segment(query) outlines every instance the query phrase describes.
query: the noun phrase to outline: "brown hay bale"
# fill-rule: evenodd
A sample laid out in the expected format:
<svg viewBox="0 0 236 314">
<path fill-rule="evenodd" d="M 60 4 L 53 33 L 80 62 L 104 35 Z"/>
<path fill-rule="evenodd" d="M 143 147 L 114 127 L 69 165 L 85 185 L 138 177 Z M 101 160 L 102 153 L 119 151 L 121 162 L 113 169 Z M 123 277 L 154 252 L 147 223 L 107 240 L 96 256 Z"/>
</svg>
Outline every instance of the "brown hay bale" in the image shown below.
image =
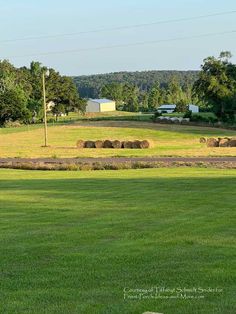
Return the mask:
<svg viewBox="0 0 236 314">
<path fill-rule="evenodd" d="M 133 142 L 131 141 L 124 141 L 123 143 L 123 147 L 126 149 L 132 149 L 133 147 Z"/>
<path fill-rule="evenodd" d="M 105 140 L 103 144 L 103 148 L 113 148 L 112 141 L 109 140 Z"/>
<path fill-rule="evenodd" d="M 213 138 L 208 138 L 206 143 L 207 145 L 207 147 L 219 147 L 219 141 L 217 139 Z"/>
<path fill-rule="evenodd" d="M 133 141 L 133 143 L 132 148 L 135 149 L 141 149 L 141 141 L 137 140 L 135 141 Z"/>
<path fill-rule="evenodd" d="M 140 147 L 142 149 L 146 149 L 150 148 L 150 142 L 147 140 L 143 140 L 142 142 L 141 140 Z"/>
<path fill-rule="evenodd" d="M 229 146 L 229 142 L 230 140 L 226 138 L 221 138 L 219 142 L 219 147 L 228 147 Z"/>
<path fill-rule="evenodd" d="M 112 142 L 112 147 L 116 149 L 120 149 L 122 146 L 122 142 L 118 140 L 116 140 Z"/>
<path fill-rule="evenodd" d="M 80 149 L 85 147 L 85 141 L 81 140 L 78 140 L 76 144 L 76 146 L 79 150 Z"/>
<path fill-rule="evenodd" d="M 236 138 L 232 138 L 232 139 L 228 141 L 228 147 L 236 147 Z"/>
<path fill-rule="evenodd" d="M 95 148 L 95 142 L 93 141 L 85 141 L 85 143 L 84 147 L 87 148 Z"/>
<path fill-rule="evenodd" d="M 98 141 L 95 141 L 95 148 L 103 148 L 103 146 L 104 142 L 100 140 L 96 140 Z"/>
<path fill-rule="evenodd" d="M 201 137 L 199 141 L 201 143 L 206 143 L 207 140 L 205 139 L 207 138 Z"/>
</svg>

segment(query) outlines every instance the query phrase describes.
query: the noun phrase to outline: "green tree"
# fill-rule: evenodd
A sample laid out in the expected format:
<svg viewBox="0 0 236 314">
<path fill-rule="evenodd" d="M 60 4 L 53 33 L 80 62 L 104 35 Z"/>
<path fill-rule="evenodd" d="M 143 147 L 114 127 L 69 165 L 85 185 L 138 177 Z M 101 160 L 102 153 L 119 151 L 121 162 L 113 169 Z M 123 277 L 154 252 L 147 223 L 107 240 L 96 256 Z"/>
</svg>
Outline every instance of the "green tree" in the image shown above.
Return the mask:
<svg viewBox="0 0 236 314">
<path fill-rule="evenodd" d="M 186 100 L 187 99 L 183 99 L 179 100 L 176 104 L 175 112 L 179 112 L 183 113 L 188 111 L 188 104 Z"/>
<path fill-rule="evenodd" d="M 56 116 L 56 120 L 57 122 L 58 118 L 61 114 L 65 114 L 65 108 L 63 104 L 55 104 L 57 105 L 53 106 L 51 112 L 52 110 L 52 114 Z"/>
<path fill-rule="evenodd" d="M 115 83 L 110 83 L 112 84 L 107 84 L 102 87 L 101 92 L 101 97 L 104 97 L 115 101 L 117 106 L 120 106 L 123 102 L 123 84 Z"/>
<path fill-rule="evenodd" d="M 154 87 L 150 90 L 148 98 L 148 108 L 151 110 L 155 110 L 160 106 L 160 102 L 161 94 L 160 90 L 158 86 Z"/>
<path fill-rule="evenodd" d="M 136 86 L 127 84 L 125 84 L 123 90 L 124 109 L 124 110 L 132 112 L 137 112 L 139 109 L 139 103 L 138 98 L 139 94 L 139 90 Z"/>
<path fill-rule="evenodd" d="M 52 101 L 57 105 L 63 105 L 65 109 L 66 114 L 67 113 L 71 111 L 78 111 L 85 112 L 86 102 L 82 100 L 79 96 L 78 92 L 75 85 L 73 81 L 70 77 L 62 76 L 59 73 L 52 69 L 50 69 L 50 73 L 49 77 L 46 78 L 46 88 L 47 102 Z"/>
<path fill-rule="evenodd" d="M 167 94 L 168 103 L 172 103 L 175 104 L 180 100 L 183 98 L 183 91 L 181 87 L 177 76 L 173 76 L 171 79 L 169 85 L 168 83 Z"/>
<path fill-rule="evenodd" d="M 15 88 L 6 89 L 2 92 L 0 92 L 0 125 L 4 125 L 7 122 L 12 121 L 16 121 L 18 120 L 24 122 L 28 122 L 30 118 L 30 113 L 26 106 L 27 104 L 27 99 L 22 89 L 21 89 L 17 86 L 13 87 Z"/>
<path fill-rule="evenodd" d="M 229 60 L 232 55 L 228 52 L 222 52 L 218 58 L 213 57 L 209 57 L 205 59 L 198 80 L 195 82 L 194 87 L 195 93 L 198 95 L 199 99 L 206 103 L 213 111 L 220 120 L 233 122 L 236 108 L 235 105 L 236 83 L 236 65 L 231 63 Z"/>
<path fill-rule="evenodd" d="M 148 112 L 149 108 L 148 107 L 148 93 L 146 92 L 140 92 L 139 95 L 140 111 L 144 112 Z"/>
</svg>

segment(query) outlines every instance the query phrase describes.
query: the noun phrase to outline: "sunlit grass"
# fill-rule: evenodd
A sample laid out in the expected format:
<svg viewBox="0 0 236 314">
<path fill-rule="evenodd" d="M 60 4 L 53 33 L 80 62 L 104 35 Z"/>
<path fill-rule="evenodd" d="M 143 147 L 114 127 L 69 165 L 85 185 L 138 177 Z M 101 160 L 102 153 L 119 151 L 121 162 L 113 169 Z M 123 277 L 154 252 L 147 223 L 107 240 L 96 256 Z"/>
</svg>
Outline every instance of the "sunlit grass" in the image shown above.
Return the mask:
<svg viewBox="0 0 236 314">
<path fill-rule="evenodd" d="M 178 313 L 185 314 L 195 313 L 208 314 L 232 314 L 236 313 L 235 300 L 235 217 L 236 189 L 235 170 L 197 169 L 159 169 L 91 172 L 56 172 L 0 170 L 0 253 L 1 275 L 0 313 L 8 313 L 41 314 L 46 313 L 69 314 L 74 313 L 85 314 L 90 313 L 135 314 L 150 311 L 172 314 Z M 167 299 L 139 298 L 134 300 L 124 299 L 124 288 L 133 289 L 151 289 L 152 287 L 179 288 L 222 288 L 222 293 L 203 293 L 204 299 Z M 195 292 L 186 294 L 196 296 Z"/>
<path fill-rule="evenodd" d="M 49 157 L 53 156 L 64 157 L 95 157 L 118 156 L 236 156 L 236 148 L 207 148 L 205 144 L 199 144 L 199 138 L 213 136 L 217 137 L 224 136 L 236 136 L 236 131 L 218 129 L 204 127 L 173 125 L 161 125 L 152 123 L 129 121 L 84 121 L 65 125 L 56 125 L 49 127 L 48 133 L 50 147 L 46 148 L 42 147 L 44 138 L 43 135 L 43 127 L 38 125 L 34 126 L 12 129 L 0 129 L 0 157 Z M 147 139 L 153 142 L 154 146 L 147 150 L 115 149 L 82 149 L 78 150 L 75 146 L 78 139 L 90 140 L 105 139 L 133 140 L 140 139 Z"/>
</svg>

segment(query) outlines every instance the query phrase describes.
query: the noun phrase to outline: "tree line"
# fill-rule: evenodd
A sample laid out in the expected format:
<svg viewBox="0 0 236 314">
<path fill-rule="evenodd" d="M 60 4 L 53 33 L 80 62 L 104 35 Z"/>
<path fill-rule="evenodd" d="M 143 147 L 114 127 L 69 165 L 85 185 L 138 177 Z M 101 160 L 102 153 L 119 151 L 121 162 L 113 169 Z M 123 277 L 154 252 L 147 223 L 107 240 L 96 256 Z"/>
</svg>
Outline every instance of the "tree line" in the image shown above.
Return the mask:
<svg viewBox="0 0 236 314">
<path fill-rule="evenodd" d="M 231 124 L 235 123 L 236 103 L 236 65 L 231 62 L 231 52 L 222 52 L 219 57 L 208 57 L 204 61 L 199 72 L 168 72 L 169 78 L 166 82 L 154 80 L 157 71 L 139 72 L 137 84 L 121 80 L 123 74 L 118 78 L 122 81 L 104 81 L 103 80 L 109 76 L 104 75 L 102 81 L 103 85 L 99 87 L 99 92 L 98 96 L 110 98 L 116 101 L 118 110 L 132 111 L 155 112 L 161 104 L 176 104 L 178 112 L 183 112 L 187 111 L 187 105 L 191 103 L 199 104 L 202 110 L 214 112 L 217 117 L 220 121 L 227 122 Z M 4 60 L 0 62 L 0 126 L 4 125 L 6 122 L 19 120 L 21 122 L 30 123 L 36 120 L 43 121 L 42 76 L 47 69 L 38 62 L 32 62 L 29 67 L 16 68 L 9 62 Z M 52 102 L 53 104 L 51 111 L 56 116 L 62 113 L 68 113 L 72 111 L 84 112 L 86 108 L 86 99 L 81 97 L 78 91 L 75 83 L 75 79 L 66 76 L 62 76 L 55 69 L 50 69 L 50 75 L 46 79 L 46 87 L 47 103 Z M 139 80 L 142 75 L 144 80 L 141 87 Z M 135 80 L 135 74 L 131 74 L 132 79 Z M 153 78 L 147 81 L 149 74 Z M 125 77 L 130 77 L 126 72 Z M 189 77 L 186 73 L 192 73 Z M 176 73 L 182 73 L 180 76 Z M 184 78 L 183 73 L 187 75 Z M 86 79 L 90 80 L 90 76 Z"/>
<path fill-rule="evenodd" d="M 112 99 L 116 101 L 117 107 L 120 110 L 135 112 L 139 111 L 146 112 L 152 112 L 156 111 L 161 104 L 177 104 L 180 109 L 182 104 L 186 105 L 197 101 L 197 100 L 193 93 L 192 84 L 187 80 L 182 86 L 177 76 L 173 76 L 168 83 L 164 88 L 158 81 L 147 91 L 140 90 L 137 86 L 129 84 L 115 83 L 106 84 L 102 88 L 100 92 L 100 96 Z"/>
<path fill-rule="evenodd" d="M 43 118 L 42 101 L 42 75 L 47 69 L 38 62 L 32 62 L 29 68 L 25 67 L 17 68 L 12 65 L 9 61 L 4 60 L 0 62 L 0 125 L 4 125 L 7 121 L 14 121 L 18 120 L 26 123 L 30 123 L 36 119 L 41 121 Z M 53 102 L 52 112 L 56 115 L 60 113 L 66 113 L 72 111 L 84 111 L 86 106 L 85 100 L 81 99 L 72 78 L 65 76 L 61 76 L 60 73 L 53 69 L 49 69 L 49 75 L 46 79 L 46 88 L 47 102 Z"/>
<path fill-rule="evenodd" d="M 136 84 L 113 82 L 107 83 L 102 86 L 100 92 L 100 96 L 110 98 L 116 101 L 118 109 L 129 111 L 156 111 L 161 104 L 176 104 L 176 111 L 181 112 L 187 112 L 188 108 L 188 104 L 194 103 L 199 105 L 202 111 L 214 112 L 219 121 L 226 122 L 232 124 L 235 122 L 236 108 L 236 65 L 231 62 L 232 54 L 226 50 L 217 57 L 212 56 L 204 59 L 202 66 L 196 77 L 186 78 L 183 82 L 175 72 L 170 78 L 168 82 L 164 84 L 157 81 L 149 88 L 143 89 Z"/>
<path fill-rule="evenodd" d="M 146 92 L 148 91 L 159 82 L 161 88 L 166 88 L 172 78 L 176 77 L 182 88 L 188 81 L 192 85 L 196 81 L 198 77 L 198 71 L 142 71 L 138 72 L 119 72 L 113 73 L 92 75 L 86 76 L 81 76 L 73 77 L 75 83 L 82 98 L 97 98 L 100 96 L 101 90 L 103 86 L 109 83 L 114 84 L 124 84 L 136 86 L 141 92 Z"/>
</svg>

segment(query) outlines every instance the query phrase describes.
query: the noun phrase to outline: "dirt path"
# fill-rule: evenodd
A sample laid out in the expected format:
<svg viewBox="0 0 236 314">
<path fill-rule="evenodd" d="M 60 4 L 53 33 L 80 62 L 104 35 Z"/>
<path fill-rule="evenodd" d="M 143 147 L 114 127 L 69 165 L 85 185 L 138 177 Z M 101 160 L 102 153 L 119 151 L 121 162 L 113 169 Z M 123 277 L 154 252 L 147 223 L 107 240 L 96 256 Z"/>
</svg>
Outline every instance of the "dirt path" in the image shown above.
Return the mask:
<svg viewBox="0 0 236 314">
<path fill-rule="evenodd" d="M 190 162 L 196 163 L 196 162 L 219 163 L 236 163 L 236 157 L 191 157 L 193 158 L 185 157 L 117 157 L 119 158 L 113 157 L 114 158 L 108 157 L 110 158 L 54 158 L 56 159 L 50 158 L 33 158 L 35 159 L 27 158 L 0 158 L 0 165 L 13 162 L 14 163 L 33 163 L 56 164 L 70 164 L 97 163 L 95 162 L 102 163 L 121 163 L 132 162 L 130 163 L 139 162 L 163 162 L 167 163 L 180 162 Z"/>
</svg>

